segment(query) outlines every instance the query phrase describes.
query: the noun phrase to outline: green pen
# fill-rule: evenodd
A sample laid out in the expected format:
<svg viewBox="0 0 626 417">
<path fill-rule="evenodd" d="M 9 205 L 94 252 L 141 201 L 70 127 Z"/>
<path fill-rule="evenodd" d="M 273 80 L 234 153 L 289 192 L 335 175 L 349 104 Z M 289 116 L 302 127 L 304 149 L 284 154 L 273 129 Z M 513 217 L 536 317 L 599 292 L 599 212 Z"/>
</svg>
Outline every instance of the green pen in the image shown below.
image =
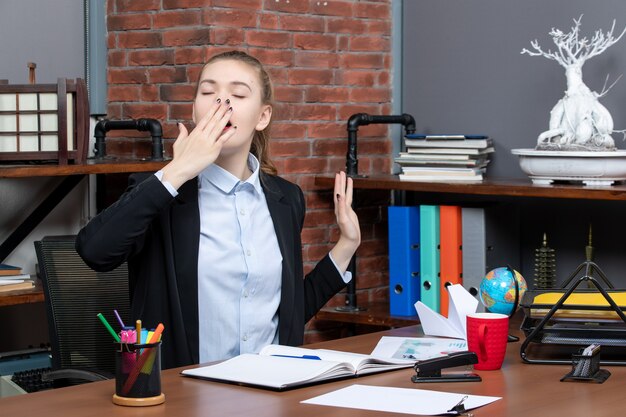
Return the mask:
<svg viewBox="0 0 626 417">
<path fill-rule="evenodd" d="M 98 313 L 97 316 L 110 333 L 112 335 L 116 342 L 120 343 L 120 339 L 119 337 L 115 332 L 106 319 L 103 315 L 102 313 Z"/>
</svg>

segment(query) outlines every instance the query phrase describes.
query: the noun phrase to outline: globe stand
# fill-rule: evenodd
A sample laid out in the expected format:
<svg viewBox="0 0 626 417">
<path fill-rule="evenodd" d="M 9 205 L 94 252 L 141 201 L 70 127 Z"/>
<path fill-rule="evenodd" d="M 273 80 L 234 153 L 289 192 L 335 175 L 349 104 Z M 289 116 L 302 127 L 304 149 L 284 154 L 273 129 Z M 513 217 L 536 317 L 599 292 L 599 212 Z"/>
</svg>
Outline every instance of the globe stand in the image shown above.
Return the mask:
<svg viewBox="0 0 626 417">
<path fill-rule="evenodd" d="M 512 310 L 509 316 L 509 320 L 511 320 L 517 310 L 519 303 L 519 284 L 516 278 L 515 272 L 508 264 L 506 267 L 510 272 L 514 282 L 515 290 L 515 298 Z M 518 336 L 516 336 L 509 334 L 507 339 L 507 343 L 513 342 L 517 342 L 520 340 Z"/>
</svg>

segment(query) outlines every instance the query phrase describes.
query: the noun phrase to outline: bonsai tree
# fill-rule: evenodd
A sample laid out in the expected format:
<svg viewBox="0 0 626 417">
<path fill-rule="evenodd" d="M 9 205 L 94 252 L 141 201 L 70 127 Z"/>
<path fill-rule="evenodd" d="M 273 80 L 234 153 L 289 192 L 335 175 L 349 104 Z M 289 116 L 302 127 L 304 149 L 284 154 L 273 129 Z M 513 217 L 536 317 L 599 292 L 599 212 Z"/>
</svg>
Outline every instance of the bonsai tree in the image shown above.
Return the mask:
<svg viewBox="0 0 626 417">
<path fill-rule="evenodd" d="M 612 118 L 608 110 L 599 102 L 599 98 L 604 96 L 614 84 L 606 89 L 606 81 L 601 94 L 590 90 L 582 79 L 582 67 L 587 60 L 600 54 L 621 39 L 626 32 L 626 28 L 616 37 L 614 36 L 615 20 L 610 30 L 605 33 L 598 29 L 590 40 L 585 37 L 579 38 L 582 15 L 577 19 L 573 19 L 574 25 L 569 33 L 564 33 L 560 30 L 552 28 L 549 34 L 557 48 L 553 53 L 550 49 L 545 53 L 536 40 L 531 42 L 532 50 L 524 49 L 520 52 L 532 56 L 541 56 L 555 61 L 566 69 L 567 88 L 565 94 L 552 109 L 550 115 L 549 129 L 539 135 L 536 150 L 578 150 L 599 151 L 616 150 L 611 133 L 616 132 L 624 133 L 626 131 L 615 131 Z"/>
</svg>

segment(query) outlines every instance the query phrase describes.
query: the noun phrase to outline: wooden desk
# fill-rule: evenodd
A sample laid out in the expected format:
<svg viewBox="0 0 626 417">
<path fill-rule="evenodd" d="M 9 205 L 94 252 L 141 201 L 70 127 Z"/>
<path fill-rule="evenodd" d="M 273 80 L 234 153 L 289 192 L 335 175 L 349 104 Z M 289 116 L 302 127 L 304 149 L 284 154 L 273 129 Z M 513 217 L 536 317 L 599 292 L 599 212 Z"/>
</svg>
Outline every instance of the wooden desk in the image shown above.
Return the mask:
<svg viewBox="0 0 626 417">
<path fill-rule="evenodd" d="M 226 417 L 248 416 L 263 417 L 296 416 L 300 417 L 337 416 L 358 416 L 362 417 L 395 416 L 399 414 L 383 413 L 301 404 L 301 401 L 356 383 L 370 385 L 415 388 L 504 397 L 494 403 L 472 411 L 476 417 L 491 416 L 497 417 L 562 416 L 618 416 L 623 412 L 623 387 L 626 380 L 626 367 L 607 367 L 613 375 L 603 384 L 559 382 L 560 378 L 570 370 L 571 366 L 523 364 L 519 358 L 519 343 L 510 344 L 503 369 L 496 371 L 478 371 L 484 381 L 476 383 L 441 383 L 416 385 L 409 380 L 414 370 L 406 369 L 370 376 L 327 383 L 280 393 L 276 392 L 192 379 L 179 376 L 180 369 L 164 371 L 162 381 L 166 400 L 163 405 L 138 409 L 116 406 L 110 401 L 114 390 L 114 380 L 8 398 L 0 399 L 0 415 L 13 417 L 30 416 L 60 417 L 119 416 L 143 416 Z M 416 336 L 419 330 L 416 326 L 315 344 L 310 346 L 366 353 L 370 352 L 381 335 Z"/>
<path fill-rule="evenodd" d="M 365 307 L 365 310 L 352 312 L 339 311 L 334 307 L 324 307 L 315 315 L 316 319 L 321 320 L 338 322 L 352 324 L 362 324 L 390 328 L 403 327 L 418 324 L 419 320 L 418 315 L 410 316 L 391 316 L 389 313 L 389 302 L 361 302 L 358 306 Z"/>
</svg>

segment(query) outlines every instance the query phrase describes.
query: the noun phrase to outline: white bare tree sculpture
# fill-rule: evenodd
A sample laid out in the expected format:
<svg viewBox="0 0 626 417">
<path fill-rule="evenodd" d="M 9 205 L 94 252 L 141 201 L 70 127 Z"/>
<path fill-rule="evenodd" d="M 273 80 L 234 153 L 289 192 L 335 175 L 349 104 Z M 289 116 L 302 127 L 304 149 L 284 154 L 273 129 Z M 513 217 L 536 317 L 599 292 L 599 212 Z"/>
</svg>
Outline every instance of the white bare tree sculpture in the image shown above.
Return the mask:
<svg viewBox="0 0 626 417">
<path fill-rule="evenodd" d="M 536 150 L 575 150 L 598 151 L 616 150 L 611 133 L 618 132 L 624 134 L 625 131 L 615 131 L 612 118 L 608 110 L 597 100 L 606 94 L 615 83 L 607 88 L 606 81 L 601 94 L 590 90 L 582 80 L 582 67 L 586 60 L 598 55 L 621 39 L 626 32 L 626 27 L 618 36 L 614 36 L 615 20 L 610 30 L 605 33 L 601 30 L 596 30 L 590 41 L 585 37 L 579 38 L 582 15 L 577 19 L 573 19 L 574 25 L 568 34 L 553 28 L 549 33 L 557 48 L 554 52 L 550 50 L 544 52 L 539 45 L 537 40 L 530 42 L 533 50 L 523 49 L 521 53 L 533 56 L 541 56 L 555 61 L 566 69 L 567 89 L 564 96 L 552 109 L 550 115 L 549 129 L 539 135 Z"/>
</svg>

